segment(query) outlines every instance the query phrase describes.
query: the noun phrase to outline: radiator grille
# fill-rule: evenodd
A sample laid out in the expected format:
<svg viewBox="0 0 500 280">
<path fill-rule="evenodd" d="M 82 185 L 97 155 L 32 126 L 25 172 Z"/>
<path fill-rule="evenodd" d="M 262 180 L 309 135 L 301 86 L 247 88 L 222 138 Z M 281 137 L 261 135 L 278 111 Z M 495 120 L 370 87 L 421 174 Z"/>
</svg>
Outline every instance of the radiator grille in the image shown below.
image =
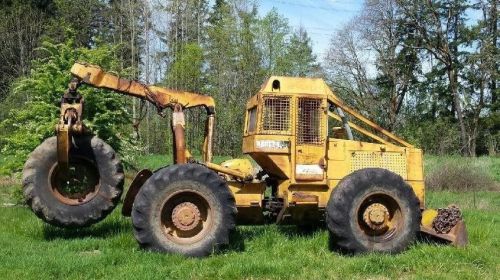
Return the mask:
<svg viewBox="0 0 500 280">
<path fill-rule="evenodd" d="M 351 165 L 351 172 L 361 169 L 366 168 L 383 168 L 391 171 L 397 174 L 406 179 L 407 175 L 407 163 L 405 154 L 400 153 L 382 152 L 353 152 L 352 156 Z"/>
<path fill-rule="evenodd" d="M 305 144 L 322 145 L 324 141 L 323 133 L 324 123 L 322 116 L 321 99 L 303 98 L 299 98 L 298 110 L 297 131 L 297 144 Z"/>
<path fill-rule="evenodd" d="M 288 96 L 280 97 L 276 97 L 264 97 L 264 106 L 262 114 L 262 127 L 261 132 L 271 134 L 291 134 L 290 127 L 291 129 L 290 106 L 291 98 Z"/>
</svg>

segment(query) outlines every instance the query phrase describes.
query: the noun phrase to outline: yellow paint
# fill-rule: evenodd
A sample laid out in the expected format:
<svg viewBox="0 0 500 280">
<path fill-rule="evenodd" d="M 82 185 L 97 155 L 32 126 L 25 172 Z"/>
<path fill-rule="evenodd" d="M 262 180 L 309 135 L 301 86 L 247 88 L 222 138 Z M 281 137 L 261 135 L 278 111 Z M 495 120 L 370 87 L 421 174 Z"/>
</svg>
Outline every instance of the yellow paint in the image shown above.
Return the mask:
<svg viewBox="0 0 500 280">
<path fill-rule="evenodd" d="M 252 174 L 253 170 L 253 167 L 249 159 L 233 159 L 222 162 L 220 165 L 226 168 L 233 169 L 231 170 L 236 170 L 244 174 L 248 174 L 248 175 Z"/>
<path fill-rule="evenodd" d="M 262 207 L 263 194 L 265 190 L 265 187 L 263 183 L 245 183 L 234 181 L 227 181 L 228 185 L 235 197 L 237 207 Z"/>
<path fill-rule="evenodd" d="M 185 156 L 187 159 L 192 158 L 192 155 L 186 147 L 185 152 Z"/>
<path fill-rule="evenodd" d="M 416 195 L 419 200 L 420 204 L 420 208 L 423 209 L 425 208 L 425 185 L 423 179 L 422 180 L 414 181 L 406 181 L 412 188 Z"/>
<path fill-rule="evenodd" d="M 244 180 L 251 179 L 252 176 L 251 173 L 243 173 L 237 170 L 225 167 L 214 163 L 208 162 L 201 163 L 210 169 L 211 169 L 217 172 L 219 172 L 227 176 L 228 175 L 238 178 L 241 180 Z M 227 177 L 230 178 L 232 177 Z"/>
<path fill-rule="evenodd" d="M 422 158 L 422 151 L 348 107 L 337 97 L 322 79 L 272 76 L 261 87 L 258 93 L 248 99 L 246 106 L 245 125 L 243 136 L 243 153 L 250 155 L 272 178 L 277 180 L 277 196 L 283 199 L 285 208 L 294 208 L 290 212 L 302 215 L 312 209 L 324 208 L 328 202 L 331 192 L 344 177 L 357 170 L 370 167 L 385 168 L 401 176 L 412 188 L 420 201 L 420 207 L 424 208 L 425 191 Z M 203 106 L 213 113 L 214 99 L 210 96 L 146 85 L 121 78 L 92 65 L 76 63 L 71 69 L 71 73 L 85 83 L 98 88 L 110 89 L 123 94 L 147 100 L 162 108 L 173 107 L 180 104 L 184 109 Z M 211 152 L 211 137 L 205 139 L 203 148 L 206 167 L 227 175 L 228 184 L 235 197 L 237 207 L 246 215 L 253 215 L 261 210 L 265 187 L 263 183 L 247 182 L 251 180 L 252 168 L 250 161 L 241 159 L 227 161 L 220 165 L 210 163 Z M 372 139 L 374 143 L 328 137 L 340 137 L 345 133 L 328 133 L 329 117 L 338 122 L 342 119 L 334 112 L 329 112 L 330 105 L 341 109 L 350 116 L 348 123 L 352 129 Z M 212 114 L 208 119 L 208 123 L 214 123 Z M 190 153 L 186 149 L 186 157 L 191 158 Z M 207 129 L 207 135 L 211 135 L 212 129 Z M 300 208 L 307 207 L 307 211 Z"/>
<path fill-rule="evenodd" d="M 422 226 L 423 226 L 430 229 L 432 228 L 432 224 L 435 218 L 437 217 L 438 213 L 435 209 L 427 209 L 422 212 L 422 218 L 421 222 Z"/>
<path fill-rule="evenodd" d="M 303 183 L 297 184 L 289 185 L 285 187 L 283 185 L 283 190 L 279 190 L 287 194 L 287 200 L 291 202 L 295 202 L 298 200 L 294 193 L 300 192 L 301 193 L 306 193 L 317 197 L 317 206 L 321 208 L 326 207 L 326 205 L 330 195 L 329 188 L 327 184 L 312 184 Z"/>
<path fill-rule="evenodd" d="M 141 84 L 140 82 L 125 79 L 111 73 L 106 72 L 98 66 L 82 63 L 75 63 L 71 69 L 71 74 L 79 79 L 83 82 L 97 88 L 103 88 L 112 90 L 124 94 L 140 98 L 144 98 L 148 99 L 152 98 L 160 105 L 165 106 L 172 106 L 176 104 L 180 104 L 185 108 L 191 108 L 200 106 L 207 107 L 215 107 L 215 102 L 213 98 L 207 95 L 203 95 L 191 92 L 174 90 L 157 86 Z"/>
<path fill-rule="evenodd" d="M 271 175 L 275 176 L 282 179 L 288 179 L 292 171 L 291 168 L 291 157 L 292 159 L 291 149 L 292 137 L 285 135 L 249 135 L 243 137 L 243 153 L 248 154 L 265 170 Z M 270 145 L 264 145 L 258 146 L 259 143 L 263 143 L 263 141 L 273 141 L 284 145 L 272 148 Z"/>
<path fill-rule="evenodd" d="M 298 78 L 272 76 L 264 83 L 258 93 L 250 98 L 246 105 L 245 127 L 243 134 L 243 153 L 249 155 L 271 176 L 278 180 L 277 197 L 283 199 L 285 208 L 290 207 L 289 213 L 302 213 L 301 207 L 325 208 L 333 190 L 344 177 L 359 169 L 373 167 L 385 168 L 399 175 L 411 186 L 420 202 L 422 210 L 425 205 L 425 190 L 423 176 L 422 151 L 390 132 L 384 129 L 343 104 L 341 100 L 334 94 L 322 79 Z M 372 139 L 374 142 L 367 142 L 335 138 L 330 137 L 346 134 L 335 134 L 328 127 L 329 116 L 340 125 L 340 117 L 328 110 L 330 104 L 339 107 L 349 116 L 349 124 L 352 129 Z M 243 194 L 240 187 L 231 183 L 238 207 L 248 207 L 249 203 L 263 197 L 264 187 L 247 188 Z M 320 100 L 321 105 L 318 119 L 307 119 L 303 112 L 299 113 L 301 100 Z M 298 144 L 299 126 L 308 123 L 307 129 L 317 131 L 316 142 Z M 245 173 L 237 160 L 226 167 Z M 249 116 L 251 110 L 255 116 L 255 129 L 249 129 Z M 265 124 L 266 117 L 268 122 L 283 121 L 283 127 Z M 286 103 L 273 104 L 277 99 Z M 299 120 L 299 116 L 303 116 L 304 120 Z"/>
</svg>

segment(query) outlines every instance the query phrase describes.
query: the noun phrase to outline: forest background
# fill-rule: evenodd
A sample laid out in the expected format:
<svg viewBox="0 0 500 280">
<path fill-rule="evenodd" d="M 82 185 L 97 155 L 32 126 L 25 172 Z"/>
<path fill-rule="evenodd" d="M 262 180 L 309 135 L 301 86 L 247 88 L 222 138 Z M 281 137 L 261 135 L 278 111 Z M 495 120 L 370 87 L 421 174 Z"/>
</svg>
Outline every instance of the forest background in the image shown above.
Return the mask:
<svg viewBox="0 0 500 280">
<path fill-rule="evenodd" d="M 357 15 L 338 30 L 332 30 L 330 43 L 324 56 L 314 55 L 310 36 L 304 26 L 292 26 L 287 18 L 276 8 L 263 15 L 259 13 L 259 1 L 153 0 L 0 0 L 0 172 L 7 173 L 20 170 L 28 154 L 44 139 L 52 135 L 58 118 L 59 101 L 69 82 L 71 65 L 76 61 L 86 61 L 128 78 L 172 88 L 193 91 L 213 96 L 216 100 L 217 119 L 215 149 L 216 155 L 240 155 L 245 102 L 270 75 L 322 77 L 347 104 L 421 148 L 428 154 L 441 155 L 459 154 L 472 157 L 498 154 L 500 138 L 500 119 L 498 94 L 498 9 L 496 0 L 450 0 L 442 1 L 366 0 Z M 148 154 L 171 154 L 170 114 L 163 118 L 157 115 L 155 107 L 140 100 L 86 87 L 81 90 L 86 100 L 86 123 L 93 131 L 119 151 L 125 161 L 131 163 L 136 156 Z M 204 114 L 203 110 L 191 110 L 187 115 L 187 142 L 196 154 L 203 138 Z"/>
</svg>

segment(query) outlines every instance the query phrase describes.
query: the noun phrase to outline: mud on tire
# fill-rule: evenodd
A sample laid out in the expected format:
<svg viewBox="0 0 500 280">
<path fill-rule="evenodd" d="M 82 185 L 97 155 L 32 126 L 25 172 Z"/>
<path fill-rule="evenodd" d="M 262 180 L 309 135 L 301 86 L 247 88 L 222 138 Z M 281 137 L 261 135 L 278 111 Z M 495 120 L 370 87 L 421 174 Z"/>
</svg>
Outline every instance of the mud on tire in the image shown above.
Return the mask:
<svg viewBox="0 0 500 280">
<path fill-rule="evenodd" d="M 235 228 L 235 220 L 236 210 L 234 197 L 225 182 L 214 172 L 201 165 L 195 164 L 183 164 L 170 166 L 159 170 L 148 179 L 137 195 L 133 205 L 132 214 L 132 221 L 134 229 L 134 235 L 141 247 L 147 250 L 181 254 L 186 256 L 199 257 L 206 256 L 219 249 L 221 245 L 228 244 L 230 231 Z"/>
<path fill-rule="evenodd" d="M 398 175 L 385 169 L 377 168 L 368 168 L 354 172 L 342 179 L 332 193 L 326 208 L 326 220 L 330 235 L 330 248 L 336 250 L 350 254 L 369 252 L 397 253 L 403 251 L 413 241 L 420 227 L 421 214 L 417 197 L 409 185 Z"/>
<path fill-rule="evenodd" d="M 90 135 L 74 137 L 72 146 L 70 150 L 70 175 L 66 177 L 59 171 L 57 161 L 57 137 L 48 138 L 31 153 L 23 169 L 23 193 L 27 204 L 37 216 L 46 222 L 55 226 L 73 228 L 89 226 L 105 218 L 118 204 L 122 192 L 124 180 L 123 168 L 113 149 L 101 139 Z"/>
</svg>

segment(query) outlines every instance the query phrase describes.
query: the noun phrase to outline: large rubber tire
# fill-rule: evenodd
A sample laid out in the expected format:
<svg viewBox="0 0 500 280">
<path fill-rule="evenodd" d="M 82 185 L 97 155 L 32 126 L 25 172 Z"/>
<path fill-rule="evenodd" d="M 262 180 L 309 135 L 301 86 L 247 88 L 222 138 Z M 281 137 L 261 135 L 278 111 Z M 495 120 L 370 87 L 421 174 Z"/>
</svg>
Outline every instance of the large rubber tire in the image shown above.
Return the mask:
<svg viewBox="0 0 500 280">
<path fill-rule="evenodd" d="M 39 218 L 52 225 L 60 227 L 71 228 L 85 227 L 101 221 L 115 208 L 119 201 L 123 189 L 124 177 L 122 164 L 111 147 L 102 140 L 87 134 L 86 136 L 74 137 L 72 146 L 70 150 L 70 163 L 79 165 L 78 172 L 82 171 L 86 174 L 76 174 L 86 180 L 90 181 L 88 188 L 81 197 L 69 195 L 60 191 L 58 181 L 57 146 L 57 137 L 48 138 L 31 153 L 23 169 L 23 191 L 26 203 Z M 82 177 L 88 173 L 89 177 Z"/>
<path fill-rule="evenodd" d="M 228 244 L 230 231 L 235 228 L 235 219 L 236 213 L 235 200 L 225 181 L 214 172 L 199 164 L 185 164 L 181 165 L 173 165 L 159 170 L 148 179 L 135 198 L 132 210 L 132 221 L 134 229 L 134 235 L 141 247 L 148 250 L 178 254 L 194 257 L 201 257 L 206 256 L 219 249 L 221 245 Z M 187 202 L 192 202 L 198 206 L 198 213 L 202 217 L 192 224 L 197 224 L 195 228 L 183 231 L 173 225 L 175 207 Z M 173 236 L 174 231 L 178 236 L 183 235 L 187 238 Z"/>
<path fill-rule="evenodd" d="M 409 185 L 398 175 L 390 171 L 379 168 L 368 168 L 354 172 L 342 179 L 332 193 L 327 205 L 326 221 L 330 234 L 330 243 L 331 247 L 344 253 L 353 254 L 369 252 L 398 253 L 407 248 L 414 239 L 419 229 L 421 214 L 417 197 Z M 377 232 L 368 226 L 363 215 L 367 210 L 368 206 L 374 203 L 380 203 L 386 206 L 396 225 L 391 225 L 391 229 L 385 228 Z"/>
</svg>

